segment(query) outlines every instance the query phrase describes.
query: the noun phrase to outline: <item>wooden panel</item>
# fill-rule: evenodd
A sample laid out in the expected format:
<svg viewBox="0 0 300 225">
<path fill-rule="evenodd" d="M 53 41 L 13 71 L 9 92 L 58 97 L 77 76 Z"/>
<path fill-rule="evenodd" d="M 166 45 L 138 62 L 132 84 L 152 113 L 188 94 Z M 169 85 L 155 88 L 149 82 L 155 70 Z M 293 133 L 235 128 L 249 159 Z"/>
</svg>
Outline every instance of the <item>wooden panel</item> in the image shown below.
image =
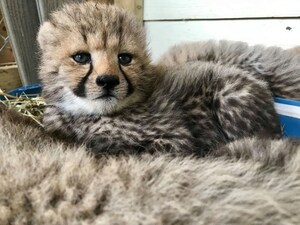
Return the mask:
<svg viewBox="0 0 300 225">
<path fill-rule="evenodd" d="M 55 10 L 63 5 L 63 4 L 77 2 L 92 1 L 90 0 L 36 0 L 36 2 L 38 6 L 39 15 L 40 19 L 42 22 L 46 20 L 47 20 L 49 13 Z M 101 3 L 112 4 L 113 2 L 113 0 L 97 0 L 97 1 Z"/>
<path fill-rule="evenodd" d="M 22 84 L 19 76 L 18 69 L 16 65 L 9 65 L 5 66 L 0 66 L 0 89 L 2 89 L 4 91 L 8 91 L 16 88 L 22 86 Z"/>
<path fill-rule="evenodd" d="M 179 0 L 145 0 L 144 3 L 145 8 L 144 11 L 144 20 L 163 20 L 170 19 L 174 20 L 179 19 L 204 19 L 211 18 L 209 19 L 220 18 L 242 18 L 265 17 L 300 17 L 300 7 L 299 0 L 185 0 L 187 1 Z"/>
<path fill-rule="evenodd" d="M 270 19 L 268 20 L 227 20 L 219 21 L 215 20 L 205 21 L 190 21 L 186 22 L 182 21 L 164 22 L 146 22 L 145 25 L 147 32 L 149 45 L 152 51 L 153 58 L 156 59 L 172 45 L 178 43 L 185 41 L 194 41 L 212 39 L 223 39 L 243 41 L 253 44 L 275 45 L 287 48 L 295 46 L 300 44 L 300 19 Z"/>
<path fill-rule="evenodd" d="M 37 60 L 37 52 L 36 35 L 38 28 L 39 24 L 39 20 L 36 6 L 35 1 L 29 0 L 1 0 L 0 3 L 2 8 L 2 12 L 5 18 L 6 23 L 6 27 L 10 36 L 10 40 L 13 45 L 13 49 L 19 69 L 20 74 L 23 84 L 30 84 L 38 82 L 37 75 L 37 69 L 38 65 Z"/>
<path fill-rule="evenodd" d="M 114 0 L 114 3 L 119 6 L 124 8 L 132 12 L 136 15 L 137 19 L 140 23 L 143 23 L 143 19 L 144 17 L 143 13 L 144 9 L 144 0 Z"/>
</svg>

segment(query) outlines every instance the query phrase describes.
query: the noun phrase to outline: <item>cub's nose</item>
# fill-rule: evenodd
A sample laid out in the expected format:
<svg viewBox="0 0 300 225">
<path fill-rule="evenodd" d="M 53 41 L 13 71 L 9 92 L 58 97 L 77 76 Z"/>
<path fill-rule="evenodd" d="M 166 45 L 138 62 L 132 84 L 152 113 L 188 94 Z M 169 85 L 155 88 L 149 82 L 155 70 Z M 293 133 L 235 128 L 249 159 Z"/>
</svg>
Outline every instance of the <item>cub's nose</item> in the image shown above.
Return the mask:
<svg viewBox="0 0 300 225">
<path fill-rule="evenodd" d="M 103 76 L 98 76 L 96 79 L 96 84 L 101 87 L 108 88 L 106 89 L 111 89 L 118 85 L 119 85 L 120 81 L 119 83 L 119 78 L 113 75 L 101 75 Z"/>
</svg>

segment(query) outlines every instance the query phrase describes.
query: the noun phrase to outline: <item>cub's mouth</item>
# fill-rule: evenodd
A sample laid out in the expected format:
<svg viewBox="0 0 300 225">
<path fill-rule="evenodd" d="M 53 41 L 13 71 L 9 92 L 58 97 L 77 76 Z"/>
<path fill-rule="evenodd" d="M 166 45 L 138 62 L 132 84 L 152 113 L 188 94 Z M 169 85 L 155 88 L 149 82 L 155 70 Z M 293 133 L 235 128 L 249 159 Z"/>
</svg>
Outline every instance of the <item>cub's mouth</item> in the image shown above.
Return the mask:
<svg viewBox="0 0 300 225">
<path fill-rule="evenodd" d="M 118 99 L 116 95 L 114 94 L 108 93 L 104 93 L 106 94 L 103 94 L 95 98 L 94 100 L 100 100 L 98 99 L 105 100 L 110 100 L 114 98 L 114 99 Z"/>
</svg>

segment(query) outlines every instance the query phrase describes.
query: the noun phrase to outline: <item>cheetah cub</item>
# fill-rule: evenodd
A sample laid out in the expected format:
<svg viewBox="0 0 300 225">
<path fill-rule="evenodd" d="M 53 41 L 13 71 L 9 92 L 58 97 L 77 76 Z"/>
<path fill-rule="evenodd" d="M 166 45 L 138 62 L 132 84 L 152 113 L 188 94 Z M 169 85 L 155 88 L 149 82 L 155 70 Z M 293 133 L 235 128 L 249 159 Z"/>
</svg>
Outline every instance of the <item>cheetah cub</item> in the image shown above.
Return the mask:
<svg viewBox="0 0 300 225">
<path fill-rule="evenodd" d="M 131 153 L 164 151 L 179 154 L 191 154 L 204 155 L 218 146 L 243 137 L 258 135 L 266 137 L 280 137 L 281 129 L 273 104 L 272 95 L 267 82 L 245 69 L 212 62 L 199 61 L 180 63 L 170 66 L 164 65 L 152 66 L 148 53 L 144 30 L 128 12 L 111 5 L 102 5 L 91 2 L 67 5 L 59 11 L 53 13 L 48 21 L 41 26 L 38 36 L 41 53 L 40 77 L 43 85 L 43 92 L 48 104 L 44 117 L 44 124 L 47 131 L 69 138 L 73 141 L 86 144 L 94 153 L 114 153 L 127 152 Z"/>
</svg>

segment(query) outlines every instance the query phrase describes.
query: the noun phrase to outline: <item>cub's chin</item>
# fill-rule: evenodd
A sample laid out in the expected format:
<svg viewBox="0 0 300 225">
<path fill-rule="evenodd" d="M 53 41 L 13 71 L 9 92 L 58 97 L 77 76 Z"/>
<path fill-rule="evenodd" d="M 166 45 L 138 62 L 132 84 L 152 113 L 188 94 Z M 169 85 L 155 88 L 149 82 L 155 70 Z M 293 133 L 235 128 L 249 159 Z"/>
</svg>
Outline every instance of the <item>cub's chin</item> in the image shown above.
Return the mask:
<svg viewBox="0 0 300 225">
<path fill-rule="evenodd" d="M 75 94 L 70 88 L 64 87 L 62 91 L 64 93 L 59 95 L 59 99 L 55 98 L 48 103 L 53 104 L 62 110 L 62 112 L 65 112 L 74 116 L 82 116 L 86 115 L 99 116 L 108 116 L 118 112 L 134 105 L 145 101 L 146 97 L 143 93 L 138 92 L 134 92 L 133 94 L 128 97 L 122 98 L 113 94 L 99 95 L 101 96 L 91 98 L 89 97 L 80 97 Z"/>
<path fill-rule="evenodd" d="M 58 101 L 55 105 L 65 112 L 69 113 L 75 116 L 78 115 L 98 115 L 98 116 L 111 114 L 117 111 L 122 103 L 120 102 L 123 102 L 119 100 L 113 95 L 103 95 L 96 98 L 90 99 L 86 97 L 79 97 L 75 95 L 72 91 L 65 88 L 63 97 Z"/>
</svg>

